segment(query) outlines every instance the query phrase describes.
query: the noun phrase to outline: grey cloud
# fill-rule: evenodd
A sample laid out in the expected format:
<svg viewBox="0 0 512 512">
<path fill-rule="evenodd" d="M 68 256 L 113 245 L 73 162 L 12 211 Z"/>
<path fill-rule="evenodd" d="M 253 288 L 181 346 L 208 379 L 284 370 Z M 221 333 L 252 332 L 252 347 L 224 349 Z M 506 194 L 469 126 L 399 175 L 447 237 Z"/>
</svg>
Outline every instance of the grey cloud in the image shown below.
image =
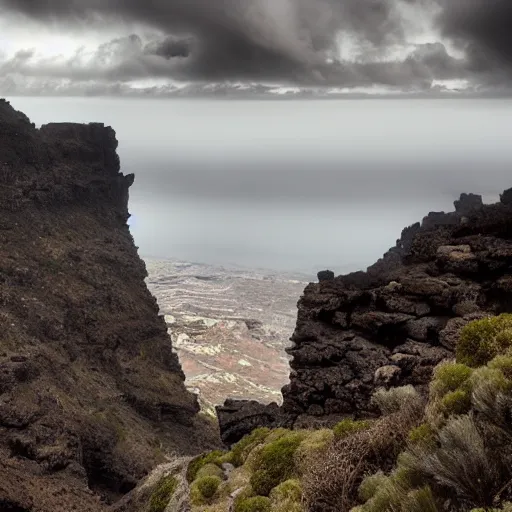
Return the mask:
<svg viewBox="0 0 512 512">
<path fill-rule="evenodd" d="M 479 54 L 480 63 L 484 60 L 488 60 L 492 65 L 498 62 L 507 66 L 512 66 L 512 3 L 508 0 L 445 0 L 444 9 L 440 19 L 440 23 L 444 32 L 448 35 L 457 39 L 461 45 L 470 47 L 475 54 Z"/>
<path fill-rule="evenodd" d="M 173 36 L 169 36 L 160 41 L 153 41 L 147 44 L 144 50 L 145 53 L 155 55 L 169 59 L 176 57 L 189 57 L 193 44 L 193 38 L 180 38 Z"/>
<path fill-rule="evenodd" d="M 149 78 L 170 78 L 186 80 L 203 77 L 206 70 L 210 69 L 210 78 L 221 83 L 228 69 L 216 67 L 216 59 L 209 64 L 189 62 L 186 54 L 194 44 L 190 38 L 167 38 L 151 41 L 145 44 L 138 35 L 131 36 L 115 39 L 99 46 L 92 55 L 87 55 L 81 48 L 73 57 L 66 59 L 36 59 L 34 50 L 19 51 L 12 59 L 0 64 L 0 75 L 7 76 L 15 74 L 29 79 L 40 78 L 46 92 L 52 88 L 47 86 L 50 80 L 71 80 L 74 85 L 72 91 L 91 89 L 90 82 L 97 82 L 93 90 L 101 90 L 99 84 L 103 83 L 105 92 L 119 90 L 126 94 L 127 87 L 113 87 L 113 84 L 124 84 L 133 80 Z M 464 74 L 464 63 L 450 56 L 441 43 L 420 45 L 405 60 L 386 60 L 378 62 L 348 62 L 319 66 L 315 77 L 308 79 L 304 76 L 296 82 L 311 86 L 317 85 L 353 87 L 379 85 L 411 90 L 429 90 L 433 79 L 457 78 Z M 250 78 L 250 67 L 245 67 L 243 61 L 239 66 L 230 70 L 229 77 Z M 164 95 L 177 91 L 165 88 L 145 91 Z M 69 95 L 71 87 L 56 86 L 56 90 Z M 272 79 L 283 79 L 284 75 L 275 74 Z M 81 87 L 75 87 L 80 82 L 85 84 Z"/>
<path fill-rule="evenodd" d="M 2 66 L 14 72 L 82 80 L 106 80 L 123 82 L 132 79 L 150 77 L 169 77 L 179 80 L 208 81 L 242 80 L 277 81 L 288 84 L 357 86 L 375 83 L 405 88 L 429 89 L 433 79 L 468 78 L 487 85 L 510 83 L 510 74 L 502 69 L 512 61 L 512 36 L 510 30 L 512 6 L 509 0 L 376 0 L 197 0 L 156 0 L 150 3 L 140 0 L 46 0 L 0 0 L 0 7 L 45 22 L 55 21 L 68 25 L 107 25 L 114 22 L 142 24 L 164 35 L 146 44 L 136 35 L 101 46 L 87 65 L 80 65 L 81 56 L 77 55 L 66 64 L 51 62 L 30 63 L 30 57 L 19 56 Z M 408 5 L 417 10 L 419 16 L 431 12 L 436 4 L 442 9 L 436 22 L 439 29 L 468 53 L 465 61 L 450 56 L 442 44 L 424 45 L 403 61 L 386 60 L 386 52 L 393 45 L 405 44 L 409 27 L 402 8 Z M 337 35 L 341 32 L 349 34 L 367 49 L 356 63 L 336 61 Z"/>
<path fill-rule="evenodd" d="M 155 55 L 171 58 L 175 56 L 187 57 L 186 74 L 192 79 L 280 79 L 292 82 L 313 83 L 328 79 L 330 72 L 325 66 L 325 57 L 335 53 L 336 35 L 340 29 L 346 31 L 371 44 L 380 46 L 403 39 L 403 22 L 395 0 L 254 0 L 248 3 L 237 0 L 159 0 L 149 3 L 138 0 L 88 1 L 49 0 L 43 3 L 32 0 L 0 0 L 0 4 L 11 10 L 42 20 L 59 20 L 65 23 L 77 23 L 81 20 L 113 20 L 142 23 L 171 36 L 154 49 Z M 194 44 L 184 44 L 184 39 L 175 39 L 175 34 L 185 34 L 196 39 Z"/>
</svg>

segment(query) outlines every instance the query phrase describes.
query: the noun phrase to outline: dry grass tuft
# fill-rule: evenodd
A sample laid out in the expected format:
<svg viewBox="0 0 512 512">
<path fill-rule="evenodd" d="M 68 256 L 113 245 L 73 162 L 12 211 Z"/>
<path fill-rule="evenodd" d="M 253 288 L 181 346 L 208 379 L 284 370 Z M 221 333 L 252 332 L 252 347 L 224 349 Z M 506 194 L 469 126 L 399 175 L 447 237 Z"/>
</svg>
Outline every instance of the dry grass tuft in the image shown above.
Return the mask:
<svg viewBox="0 0 512 512">
<path fill-rule="evenodd" d="M 303 475 L 303 493 L 306 506 L 310 512 L 348 511 L 358 504 L 358 489 L 365 476 L 381 470 L 385 471 L 391 469 L 399 453 L 406 444 L 409 431 L 420 423 L 422 415 L 422 408 L 409 402 L 402 410 L 384 417 L 373 423 L 369 429 L 356 432 L 339 440 L 334 441 L 324 454 L 311 461 L 311 466 L 308 472 Z"/>
</svg>

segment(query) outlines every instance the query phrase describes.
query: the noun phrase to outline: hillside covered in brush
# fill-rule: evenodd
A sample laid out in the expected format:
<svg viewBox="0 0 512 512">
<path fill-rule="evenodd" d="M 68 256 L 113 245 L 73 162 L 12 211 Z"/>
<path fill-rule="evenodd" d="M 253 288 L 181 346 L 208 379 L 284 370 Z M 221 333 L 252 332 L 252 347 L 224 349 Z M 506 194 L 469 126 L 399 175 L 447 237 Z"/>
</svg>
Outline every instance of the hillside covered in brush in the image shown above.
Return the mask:
<svg viewBox="0 0 512 512">
<path fill-rule="evenodd" d="M 159 512 L 172 511 L 214 512 L 510 512 L 512 508 L 512 314 L 504 314 L 475 321 L 465 326 L 457 342 L 455 356 L 436 365 L 426 399 L 410 385 L 378 390 L 372 395 L 372 403 L 380 412 L 379 418 L 364 420 L 343 419 L 332 428 L 313 429 L 257 428 L 226 451 L 212 451 L 177 465 L 162 466 L 157 478 L 153 476 L 132 494 L 132 501 L 119 510 Z"/>
</svg>

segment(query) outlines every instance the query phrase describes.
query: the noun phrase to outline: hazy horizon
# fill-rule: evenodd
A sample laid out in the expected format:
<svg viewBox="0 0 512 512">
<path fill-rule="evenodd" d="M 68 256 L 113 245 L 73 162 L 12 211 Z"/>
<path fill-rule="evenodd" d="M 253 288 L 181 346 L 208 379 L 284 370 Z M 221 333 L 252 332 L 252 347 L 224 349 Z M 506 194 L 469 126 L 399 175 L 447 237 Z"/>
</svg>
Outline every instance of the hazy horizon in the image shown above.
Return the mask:
<svg viewBox="0 0 512 512">
<path fill-rule="evenodd" d="M 487 203 L 497 200 L 499 192 L 511 186 L 512 155 L 508 148 L 507 128 L 512 110 L 512 100 L 355 100 L 309 101 L 149 100 L 85 98 L 12 98 L 12 105 L 26 114 L 38 125 L 50 122 L 102 122 L 116 129 L 123 173 L 135 173 L 136 179 L 130 191 L 131 230 L 142 257 L 170 258 L 204 263 L 312 273 L 327 267 L 339 273 L 366 268 L 394 244 L 404 227 L 420 220 L 430 211 L 453 211 L 453 201 L 463 192 L 481 193 Z"/>
</svg>

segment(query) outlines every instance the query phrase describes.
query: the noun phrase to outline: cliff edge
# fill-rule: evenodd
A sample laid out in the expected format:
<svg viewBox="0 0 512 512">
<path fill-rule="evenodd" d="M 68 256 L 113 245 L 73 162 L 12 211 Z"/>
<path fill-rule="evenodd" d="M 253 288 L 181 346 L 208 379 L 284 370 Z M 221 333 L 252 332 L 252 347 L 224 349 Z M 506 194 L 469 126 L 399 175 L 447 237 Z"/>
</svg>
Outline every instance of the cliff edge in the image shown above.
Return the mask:
<svg viewBox="0 0 512 512">
<path fill-rule="evenodd" d="M 222 438 L 230 445 L 257 426 L 283 426 L 290 427 L 332 425 L 344 417 L 372 417 L 379 413 L 371 398 L 376 389 L 410 384 L 426 393 L 433 369 L 441 360 L 452 358 L 456 341 L 463 326 L 475 319 L 512 311 L 512 188 L 502 193 L 500 203 L 483 205 L 482 197 L 474 194 L 462 194 L 455 204 L 455 212 L 431 212 L 422 221 L 405 229 L 394 247 L 366 271 L 336 277 L 329 271 L 319 272 L 319 283 L 309 283 L 299 301 L 297 323 L 287 352 L 292 356 L 290 382 L 282 389 L 283 405 L 262 406 L 256 402 L 228 401 L 218 410 Z"/>
<path fill-rule="evenodd" d="M 190 454 L 216 446 L 216 436 L 208 422 L 196 415 L 199 409 L 195 396 L 185 390 L 183 374 L 155 300 L 145 285 L 146 270 L 128 229 L 128 190 L 135 177 L 121 174 L 115 132 L 101 124 L 48 124 L 37 130 L 25 115 L 14 110 L 6 100 L 0 100 L 0 510 L 53 512 L 74 510 L 99 512 L 127 492 L 157 463 L 166 461 L 166 453 Z"/>
</svg>

